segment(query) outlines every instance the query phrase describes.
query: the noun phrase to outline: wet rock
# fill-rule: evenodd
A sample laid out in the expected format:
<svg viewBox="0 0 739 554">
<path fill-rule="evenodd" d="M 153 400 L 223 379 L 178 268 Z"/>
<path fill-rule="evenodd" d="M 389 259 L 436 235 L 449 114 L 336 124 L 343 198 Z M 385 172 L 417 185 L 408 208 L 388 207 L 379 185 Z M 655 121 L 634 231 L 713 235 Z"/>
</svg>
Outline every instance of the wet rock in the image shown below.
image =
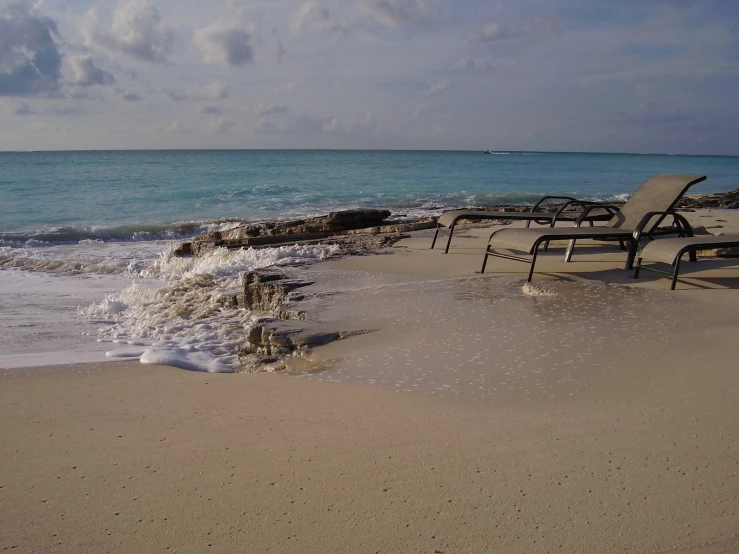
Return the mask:
<svg viewBox="0 0 739 554">
<path fill-rule="evenodd" d="M 247 372 L 264 371 L 269 371 L 279 367 L 285 367 L 283 361 L 288 358 L 303 357 L 307 356 L 313 348 L 327 344 L 333 341 L 363 333 L 368 331 L 340 331 L 326 330 L 316 323 L 304 321 L 287 321 L 270 318 L 265 318 L 257 322 L 248 330 L 245 343 L 239 348 L 238 355 L 242 369 Z"/>
<path fill-rule="evenodd" d="M 181 245 L 176 251 L 175 255 L 203 255 L 218 247 L 224 247 L 229 249 L 272 246 L 289 243 L 301 243 L 320 242 L 333 237 L 339 237 L 399 233 L 434 227 L 436 219 L 431 217 L 412 221 L 397 222 L 387 221 L 391 213 L 387 210 L 347 210 L 329 213 L 325 216 L 289 221 L 275 221 L 243 225 L 227 230 L 204 234 L 194 238 L 192 242 Z"/>
<path fill-rule="evenodd" d="M 303 295 L 290 294 L 295 290 L 312 284 L 312 282 L 287 278 L 285 274 L 276 272 L 253 271 L 242 274 L 242 281 L 243 289 L 240 300 L 240 306 L 251 311 L 270 312 L 279 312 L 283 314 L 283 319 L 289 319 L 285 316 L 290 310 L 279 310 L 289 302 L 302 300 Z M 295 309 L 291 311 L 298 313 Z"/>
</svg>

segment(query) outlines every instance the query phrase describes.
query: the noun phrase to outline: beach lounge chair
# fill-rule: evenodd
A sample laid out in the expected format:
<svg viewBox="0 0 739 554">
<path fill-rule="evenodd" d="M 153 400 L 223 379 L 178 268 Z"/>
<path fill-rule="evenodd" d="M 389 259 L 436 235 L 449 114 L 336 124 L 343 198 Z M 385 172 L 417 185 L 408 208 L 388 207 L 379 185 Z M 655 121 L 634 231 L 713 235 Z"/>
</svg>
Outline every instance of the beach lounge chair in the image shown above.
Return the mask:
<svg viewBox="0 0 739 554">
<path fill-rule="evenodd" d="M 687 237 L 658 239 L 645 244 L 639 252 L 633 278 L 638 278 L 640 269 L 671 275 L 671 290 L 675 290 L 682 258 L 686 253 L 691 254 L 695 262 L 695 252 L 701 250 L 713 250 L 721 248 L 735 247 L 739 246 L 739 235 L 723 235 L 719 236 L 707 235 Z M 642 265 L 644 260 L 652 262 L 659 262 L 669 264 L 673 267 L 672 272 Z"/>
<path fill-rule="evenodd" d="M 653 177 L 644 182 L 621 208 L 604 226 L 538 229 L 527 228 L 521 229 L 509 228 L 496 230 L 489 239 L 480 273 L 484 273 L 488 257 L 492 256 L 530 263 L 528 282 L 532 279 L 538 252 L 541 245 L 556 240 L 566 240 L 570 242 L 565 254 L 565 261 L 569 263 L 577 240 L 586 239 L 619 241 L 623 250 L 628 242 L 628 252 L 625 269 L 632 269 L 638 246 L 643 238 L 649 239 L 656 234 L 676 233 L 680 236 L 692 236 L 693 232 L 688 221 L 674 210 L 675 205 L 689 187 L 706 179 L 703 175 L 671 175 L 665 174 Z M 527 253 L 530 257 L 499 252 L 499 250 L 513 250 Z M 590 206 L 583 208 L 578 225 L 587 217 Z M 659 227 L 666 218 L 672 218 L 672 225 L 667 228 Z"/>
<path fill-rule="evenodd" d="M 446 211 L 439 218 L 430 249 L 434 249 L 440 230 L 449 233 L 444 253 L 448 253 L 455 228 L 459 221 L 506 220 L 525 221 L 527 229 L 532 222 L 542 225 L 554 227 L 557 222 L 576 222 L 581 214 L 581 209 L 587 206 L 597 206 L 601 209 L 596 211 L 592 209 L 584 221 L 592 226 L 594 221 L 609 221 L 618 208 L 613 206 L 605 205 L 594 202 L 578 200 L 572 197 L 556 196 L 544 196 L 535 203 L 527 212 L 509 212 L 485 210 L 463 209 Z M 547 210 L 554 202 L 558 207 L 554 210 Z M 573 208 L 580 208 L 580 210 L 573 210 Z"/>
</svg>

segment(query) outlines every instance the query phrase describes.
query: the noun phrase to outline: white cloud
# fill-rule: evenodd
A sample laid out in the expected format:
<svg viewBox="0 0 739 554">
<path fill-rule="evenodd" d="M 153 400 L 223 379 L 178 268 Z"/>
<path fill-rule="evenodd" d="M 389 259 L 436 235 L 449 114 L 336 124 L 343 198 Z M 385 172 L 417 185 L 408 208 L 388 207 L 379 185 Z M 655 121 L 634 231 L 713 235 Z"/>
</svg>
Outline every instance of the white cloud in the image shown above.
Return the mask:
<svg viewBox="0 0 739 554">
<path fill-rule="evenodd" d="M 475 61 L 469 58 L 463 58 L 454 63 L 454 69 L 458 71 L 468 71 L 475 68 Z"/>
<path fill-rule="evenodd" d="M 469 32 L 469 40 L 472 42 L 491 42 L 511 38 L 514 36 L 512 32 L 498 23 L 487 23 L 480 32 Z"/>
<path fill-rule="evenodd" d="M 91 55 L 82 55 L 70 58 L 70 62 L 72 70 L 73 76 L 71 83 L 76 86 L 89 87 L 95 85 L 110 85 L 114 84 L 115 80 L 114 76 L 110 73 L 95 66 Z"/>
<path fill-rule="evenodd" d="M 114 11 L 112 23 L 108 29 L 100 21 L 96 11 L 92 9 L 86 13 L 83 31 L 88 45 L 96 44 L 114 52 L 121 53 L 138 60 L 152 62 L 164 62 L 170 52 L 175 31 L 163 24 L 158 10 L 146 0 L 119 0 Z"/>
<path fill-rule="evenodd" d="M 448 89 L 452 82 L 447 78 L 442 78 L 435 83 L 431 85 L 428 91 L 431 94 L 437 94 L 442 92 Z"/>
<path fill-rule="evenodd" d="M 210 25 L 196 30 L 194 34 L 194 40 L 203 55 L 206 63 L 231 67 L 243 66 L 254 61 L 254 51 L 251 43 L 254 30 L 246 18 L 245 7 L 230 6 L 228 13 Z"/>
<path fill-rule="evenodd" d="M 149 128 L 155 132 L 164 132 L 172 134 L 181 134 L 190 133 L 194 130 L 190 128 L 183 125 L 177 120 L 173 120 L 172 122 L 166 125 L 162 126 L 154 125 Z"/>
<path fill-rule="evenodd" d="M 291 15 L 291 30 L 317 33 L 340 32 L 347 32 L 357 30 L 391 29 L 405 27 L 421 28 L 427 25 L 432 21 L 424 0 L 356 0 L 340 2 L 333 2 L 334 6 L 330 8 L 324 3 L 320 3 L 315 0 L 308 0 Z"/>
<path fill-rule="evenodd" d="M 53 19 L 43 16 L 29 2 L 16 2 L 7 5 L 0 14 L 0 96 L 20 96 L 57 91 L 60 84 L 62 56 L 54 37 L 57 36 L 57 25 Z"/>
<path fill-rule="evenodd" d="M 229 88 L 225 85 L 217 82 L 209 85 L 197 87 L 167 86 L 161 87 L 161 91 L 174 101 L 195 100 L 215 100 L 224 99 L 229 96 Z"/>
<path fill-rule="evenodd" d="M 337 131 L 338 127 L 338 122 L 337 118 L 333 117 L 330 120 L 322 125 L 322 130 L 327 133 L 331 133 Z"/>
<path fill-rule="evenodd" d="M 361 5 L 365 11 L 372 15 L 380 25 L 392 28 L 402 26 L 424 26 L 430 22 L 429 15 L 425 4 L 423 0 L 362 0 Z"/>
<path fill-rule="evenodd" d="M 267 115 L 277 113 L 286 113 L 289 109 L 287 105 L 279 103 L 273 103 L 259 102 L 255 108 L 255 112 L 259 115 Z"/>
<path fill-rule="evenodd" d="M 291 27 L 293 31 L 324 32 L 347 30 L 348 28 L 337 19 L 327 7 L 320 5 L 313 0 L 309 0 L 294 12 L 291 18 Z"/>
</svg>

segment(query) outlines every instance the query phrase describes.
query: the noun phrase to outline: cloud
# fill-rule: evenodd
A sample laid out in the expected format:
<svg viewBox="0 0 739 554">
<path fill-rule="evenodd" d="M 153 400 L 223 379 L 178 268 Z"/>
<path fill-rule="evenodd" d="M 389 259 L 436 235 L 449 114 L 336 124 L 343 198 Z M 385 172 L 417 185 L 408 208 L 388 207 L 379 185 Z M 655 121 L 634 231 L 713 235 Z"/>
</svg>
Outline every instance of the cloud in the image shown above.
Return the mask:
<svg viewBox="0 0 739 554">
<path fill-rule="evenodd" d="M 277 49 L 277 54 L 276 58 L 278 63 L 282 63 L 283 60 L 286 53 L 286 51 L 280 39 L 279 33 L 276 29 L 272 29 L 272 33 L 275 38 Z"/>
<path fill-rule="evenodd" d="M 56 22 L 51 18 L 43 16 L 27 2 L 15 2 L 6 6 L 0 14 L 0 96 L 20 96 L 54 92 L 59 88 L 61 75 L 62 55 L 54 37 L 58 35 Z"/>
<path fill-rule="evenodd" d="M 278 92 L 287 91 L 294 91 L 297 87 L 297 83 L 293 81 L 289 81 L 285 82 L 282 82 L 275 85 L 274 90 Z"/>
<path fill-rule="evenodd" d="M 458 71 L 469 71 L 475 67 L 475 61 L 469 58 L 463 58 L 454 63 L 454 69 Z"/>
<path fill-rule="evenodd" d="M 246 18 L 246 8 L 242 6 L 238 7 L 230 4 L 228 12 L 214 23 L 196 30 L 194 34 L 194 39 L 203 56 L 206 63 L 231 67 L 243 66 L 254 61 L 254 51 L 251 43 L 253 27 Z"/>
<path fill-rule="evenodd" d="M 229 96 L 229 90 L 227 86 L 217 82 L 209 85 L 198 87 L 191 87 L 187 88 L 180 86 L 169 86 L 161 87 L 161 91 L 174 101 L 195 100 L 215 100 L 224 99 Z"/>
<path fill-rule="evenodd" d="M 443 78 L 438 81 L 430 86 L 429 91 L 428 89 L 429 94 L 437 94 L 442 92 L 448 89 L 451 84 L 450 80 L 446 78 Z"/>
<path fill-rule="evenodd" d="M 375 18 L 377 22 L 384 26 L 393 28 L 403 26 L 412 26 L 417 27 L 426 25 L 431 21 L 425 4 L 423 0 L 362 0 L 361 5 L 364 10 Z"/>
<path fill-rule="evenodd" d="M 130 92 L 128 91 L 123 91 L 121 96 L 124 101 L 131 102 L 136 102 L 141 100 L 141 96 L 139 94 Z"/>
<path fill-rule="evenodd" d="M 192 133 L 193 129 L 183 125 L 177 120 L 173 120 L 172 122 L 166 125 L 153 125 L 149 126 L 149 130 L 153 132 L 163 132 L 171 134 L 183 134 Z"/>
<path fill-rule="evenodd" d="M 430 107 L 428 103 L 422 103 L 418 105 L 413 109 L 413 115 L 417 117 L 424 113 L 424 112 L 428 111 L 429 107 Z"/>
<path fill-rule="evenodd" d="M 418 28 L 427 26 L 432 20 L 429 14 L 424 0 L 357 0 L 336 3 L 337 9 L 333 10 L 314 0 L 307 0 L 300 8 L 293 13 L 291 20 L 291 27 L 293 31 L 300 31 L 317 33 L 340 32 L 348 32 L 356 30 L 372 31 L 379 28 L 390 29 L 405 27 L 411 27 Z"/>
<path fill-rule="evenodd" d="M 348 30 L 348 27 L 339 21 L 328 8 L 320 5 L 313 0 L 308 0 L 303 6 L 293 13 L 291 20 L 291 27 L 293 31 L 326 32 Z"/>
<path fill-rule="evenodd" d="M 338 127 L 338 122 L 337 118 L 333 117 L 330 120 L 322 125 L 322 130 L 327 133 L 331 133 L 336 131 Z"/>
<path fill-rule="evenodd" d="M 174 31 L 162 23 L 159 12 L 155 7 L 151 6 L 148 0 L 119 0 L 116 6 L 110 28 L 105 28 L 99 20 L 97 12 L 93 9 L 86 13 L 84 31 L 88 45 L 96 44 L 113 52 L 121 53 L 137 60 L 151 62 L 164 62 L 171 49 L 172 42 L 174 37 Z"/>
<path fill-rule="evenodd" d="M 654 101 L 648 101 L 619 114 L 622 120 L 630 121 L 639 123 L 658 124 L 682 123 L 690 118 L 679 108 L 671 108 L 657 105 Z"/>
<path fill-rule="evenodd" d="M 514 34 L 508 29 L 497 23 L 487 23 L 480 32 L 474 32 L 470 31 L 468 35 L 470 42 L 491 42 L 514 37 Z"/>
<path fill-rule="evenodd" d="M 13 110 L 12 114 L 19 116 L 36 115 L 37 111 L 36 113 L 27 102 L 22 102 L 17 108 Z"/>
<path fill-rule="evenodd" d="M 115 79 L 112 74 L 95 66 L 93 61 L 91 55 L 74 56 L 70 60 L 73 75 L 72 84 L 84 87 L 89 87 L 95 85 L 111 85 L 115 83 Z"/>
<path fill-rule="evenodd" d="M 204 105 L 199 108 L 199 113 L 207 115 L 215 115 L 222 114 L 223 110 L 221 107 L 212 105 Z"/>
<path fill-rule="evenodd" d="M 52 108 L 48 110 L 48 113 L 52 115 L 65 117 L 68 116 L 78 116 L 87 115 L 86 111 L 78 107 L 59 107 L 57 108 Z"/>
<path fill-rule="evenodd" d="M 208 131 L 212 133 L 223 133 L 227 132 L 233 128 L 235 121 L 230 117 L 213 117 L 208 119 L 207 124 Z"/>
<path fill-rule="evenodd" d="M 226 29 L 218 30 L 209 27 L 195 31 L 195 40 L 204 56 L 206 63 L 233 67 L 240 66 L 253 62 L 253 49 L 250 43 L 252 37 L 242 29 Z"/>
<path fill-rule="evenodd" d="M 287 105 L 278 103 L 269 103 L 259 102 L 255 108 L 255 112 L 259 115 L 267 115 L 277 113 L 286 113 L 289 109 Z"/>
<path fill-rule="evenodd" d="M 275 134 L 284 132 L 286 128 L 283 123 L 278 123 L 272 120 L 261 118 L 251 127 L 251 132 L 255 134 Z"/>
</svg>

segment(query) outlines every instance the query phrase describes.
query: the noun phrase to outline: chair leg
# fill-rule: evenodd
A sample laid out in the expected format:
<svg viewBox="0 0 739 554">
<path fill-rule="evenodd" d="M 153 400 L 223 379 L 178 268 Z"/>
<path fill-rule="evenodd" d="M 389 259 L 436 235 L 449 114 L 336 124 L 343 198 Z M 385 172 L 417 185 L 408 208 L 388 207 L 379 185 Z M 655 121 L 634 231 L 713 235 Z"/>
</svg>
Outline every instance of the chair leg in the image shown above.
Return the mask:
<svg viewBox="0 0 739 554">
<path fill-rule="evenodd" d="M 489 255 L 489 247 L 486 247 L 486 249 L 482 265 L 480 272 L 480 274 L 484 274 L 488 257 Z"/>
<path fill-rule="evenodd" d="M 634 279 L 638 279 L 642 261 L 641 257 L 637 259 L 637 261 L 633 276 Z"/>
<path fill-rule="evenodd" d="M 680 264 L 680 260 L 682 256 L 682 253 L 681 255 L 677 257 L 674 268 L 672 278 L 671 285 L 671 289 L 669 290 L 675 290 L 679 271 Z"/>
<path fill-rule="evenodd" d="M 535 244 L 534 250 L 531 262 L 528 277 L 526 281 L 530 283 L 532 280 L 535 265 L 539 247 L 539 244 Z"/>
<path fill-rule="evenodd" d="M 431 249 L 433 250 L 435 246 L 435 245 L 439 232 L 441 226 L 437 224 L 437 226 L 432 242 Z"/>
<path fill-rule="evenodd" d="M 638 241 L 632 239 L 629 242 L 629 246 L 625 269 L 629 270 L 633 269 L 634 261 L 635 260 L 638 247 Z"/>
<path fill-rule="evenodd" d="M 452 223 L 449 229 L 449 235 L 444 253 L 447 254 L 449 249 L 452 238 L 452 237 L 456 223 Z"/>
<path fill-rule="evenodd" d="M 568 246 L 565 256 L 565 262 L 570 262 L 575 247 L 576 241 L 576 239 L 571 239 L 571 240 Z"/>
</svg>

